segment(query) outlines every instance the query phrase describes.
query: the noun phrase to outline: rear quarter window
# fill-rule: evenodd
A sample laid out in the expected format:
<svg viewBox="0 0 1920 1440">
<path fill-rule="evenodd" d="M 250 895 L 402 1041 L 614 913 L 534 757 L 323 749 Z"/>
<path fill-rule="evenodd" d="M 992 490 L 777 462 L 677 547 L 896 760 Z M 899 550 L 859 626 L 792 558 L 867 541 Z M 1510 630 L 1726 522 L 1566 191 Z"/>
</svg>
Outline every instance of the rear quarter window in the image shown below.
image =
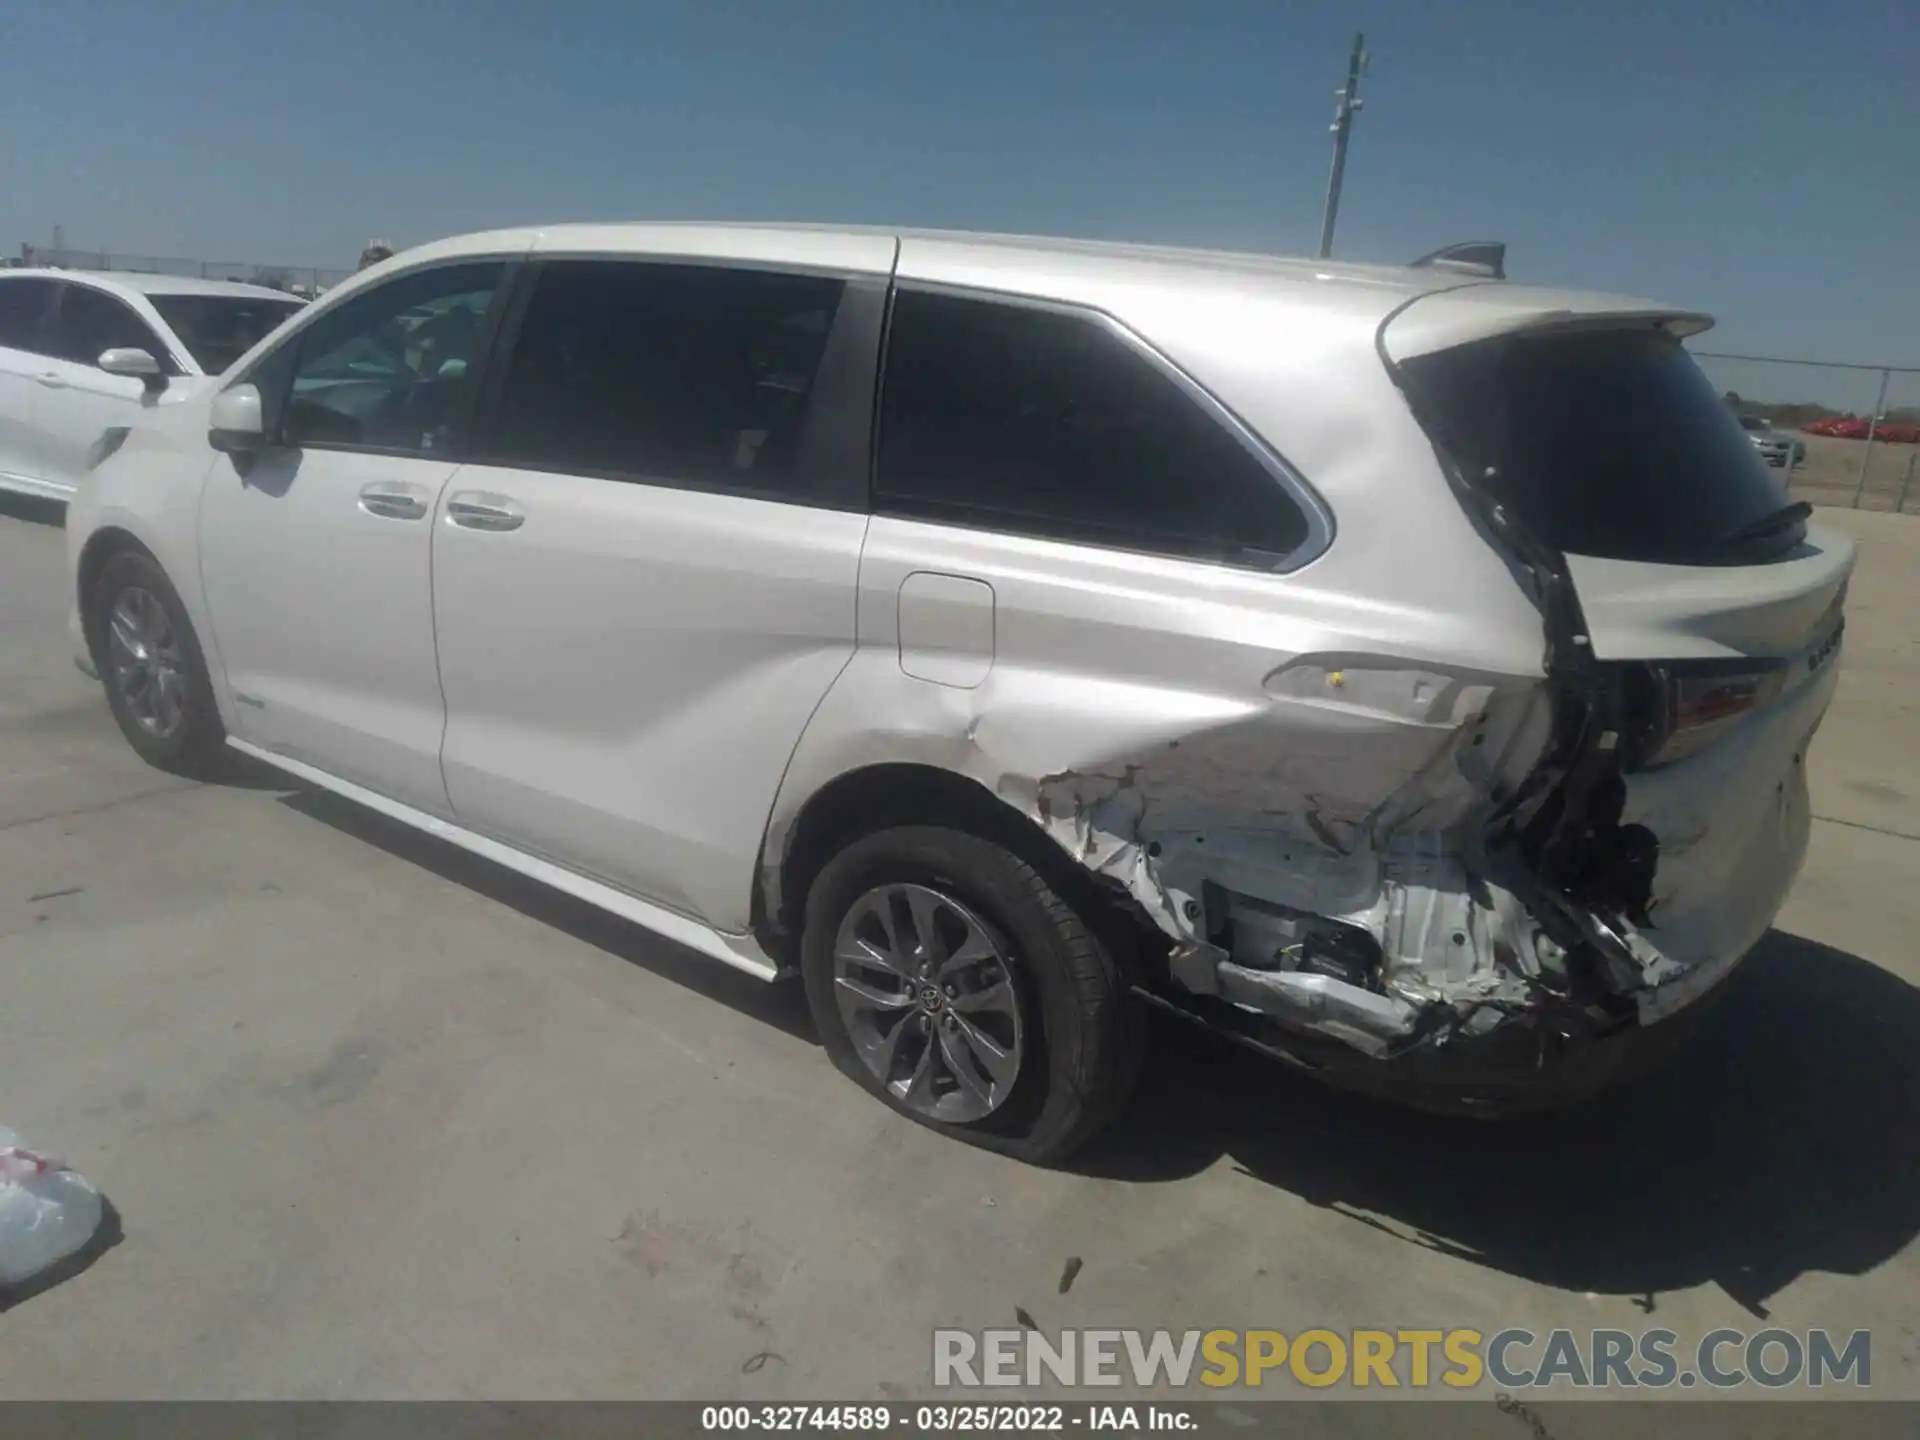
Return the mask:
<svg viewBox="0 0 1920 1440">
<path fill-rule="evenodd" d="M 874 506 L 884 512 L 999 531 L 1266 569 L 1278 568 L 1306 542 L 1311 524 L 1272 466 L 1193 395 L 1097 315 L 903 288 L 896 296 L 887 343 Z"/>
<path fill-rule="evenodd" d="M 1766 521 L 1788 503 L 1784 487 L 1767 468 L 1745 430 L 1676 338 L 1660 330 L 1638 328 L 1516 337 L 1470 345 L 1405 362 L 1401 367 L 1415 411 L 1437 443 L 1538 538 L 1565 552 L 1607 558 L 1674 563 L 1709 563 L 1726 558 L 1730 538 Z"/>
</svg>

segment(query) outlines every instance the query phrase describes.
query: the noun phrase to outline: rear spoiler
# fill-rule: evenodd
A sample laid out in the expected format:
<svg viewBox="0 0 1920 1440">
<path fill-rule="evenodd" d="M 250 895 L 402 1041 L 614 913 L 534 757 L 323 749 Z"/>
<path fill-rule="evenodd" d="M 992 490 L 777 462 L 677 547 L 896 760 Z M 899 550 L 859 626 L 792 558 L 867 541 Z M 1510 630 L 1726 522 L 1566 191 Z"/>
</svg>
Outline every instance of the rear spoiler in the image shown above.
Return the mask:
<svg viewBox="0 0 1920 1440">
<path fill-rule="evenodd" d="M 1420 296 L 1396 309 L 1383 321 L 1376 341 L 1385 360 L 1395 363 L 1481 341 L 1526 333 L 1657 326 L 1682 340 L 1711 328 L 1712 316 L 1680 310 L 1649 300 L 1503 283 L 1482 282 L 1464 281 Z"/>
</svg>

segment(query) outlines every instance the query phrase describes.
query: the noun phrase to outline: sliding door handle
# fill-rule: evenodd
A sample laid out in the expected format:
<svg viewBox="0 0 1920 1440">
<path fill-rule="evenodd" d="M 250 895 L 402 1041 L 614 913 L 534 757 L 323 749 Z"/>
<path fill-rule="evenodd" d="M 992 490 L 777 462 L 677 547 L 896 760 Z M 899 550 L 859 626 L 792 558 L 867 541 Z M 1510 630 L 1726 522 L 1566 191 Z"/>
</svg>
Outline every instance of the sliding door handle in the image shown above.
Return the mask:
<svg viewBox="0 0 1920 1440">
<path fill-rule="evenodd" d="M 519 528 L 525 521 L 525 514 L 516 504 L 504 497 L 467 492 L 453 496 L 446 506 L 448 523 L 461 528 L 492 532 L 506 532 Z"/>
<path fill-rule="evenodd" d="M 427 514 L 428 506 L 425 497 L 409 487 L 392 485 L 371 484 L 361 489 L 358 496 L 359 507 L 366 513 L 381 518 L 404 520 L 419 520 Z"/>
</svg>

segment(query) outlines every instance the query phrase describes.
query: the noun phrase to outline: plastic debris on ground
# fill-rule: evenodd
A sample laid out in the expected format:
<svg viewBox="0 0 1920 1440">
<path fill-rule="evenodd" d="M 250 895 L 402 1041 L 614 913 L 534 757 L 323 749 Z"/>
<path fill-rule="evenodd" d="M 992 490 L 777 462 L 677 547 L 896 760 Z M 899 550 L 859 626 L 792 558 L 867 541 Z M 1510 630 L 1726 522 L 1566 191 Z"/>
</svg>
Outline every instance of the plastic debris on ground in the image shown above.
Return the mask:
<svg viewBox="0 0 1920 1440">
<path fill-rule="evenodd" d="M 0 1126 L 0 1287 L 13 1287 L 29 1281 L 82 1250 L 98 1231 L 103 1215 L 102 1197 L 89 1181 L 56 1158 L 26 1147 L 15 1132 Z"/>
</svg>

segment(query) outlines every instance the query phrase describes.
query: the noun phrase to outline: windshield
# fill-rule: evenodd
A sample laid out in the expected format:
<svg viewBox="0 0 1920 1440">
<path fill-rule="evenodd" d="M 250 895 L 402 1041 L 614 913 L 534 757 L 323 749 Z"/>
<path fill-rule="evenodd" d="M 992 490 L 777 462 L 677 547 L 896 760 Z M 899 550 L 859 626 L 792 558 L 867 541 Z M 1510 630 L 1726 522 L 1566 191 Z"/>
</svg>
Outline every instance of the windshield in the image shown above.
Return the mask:
<svg viewBox="0 0 1920 1440">
<path fill-rule="evenodd" d="M 1677 340 L 1664 331 L 1635 329 L 1507 337 L 1408 361 L 1403 367 L 1414 408 L 1437 442 L 1538 537 L 1563 552 L 1632 560 L 1696 563 L 1727 559 L 1728 540 L 1780 512 L 1787 497 L 1720 396 Z M 1797 524 L 1778 531 L 1762 526 L 1768 538 L 1793 543 L 1802 531 Z"/>
<path fill-rule="evenodd" d="M 151 294 L 147 297 L 202 371 L 209 375 L 220 374 L 304 304 L 291 296 L 284 300 L 261 297 L 198 294 Z"/>
<path fill-rule="evenodd" d="M 1768 422 L 1762 418 L 1750 416 L 1743 416 L 1738 420 L 1743 429 L 1752 432 L 1761 432 L 1770 429 Z"/>
</svg>

